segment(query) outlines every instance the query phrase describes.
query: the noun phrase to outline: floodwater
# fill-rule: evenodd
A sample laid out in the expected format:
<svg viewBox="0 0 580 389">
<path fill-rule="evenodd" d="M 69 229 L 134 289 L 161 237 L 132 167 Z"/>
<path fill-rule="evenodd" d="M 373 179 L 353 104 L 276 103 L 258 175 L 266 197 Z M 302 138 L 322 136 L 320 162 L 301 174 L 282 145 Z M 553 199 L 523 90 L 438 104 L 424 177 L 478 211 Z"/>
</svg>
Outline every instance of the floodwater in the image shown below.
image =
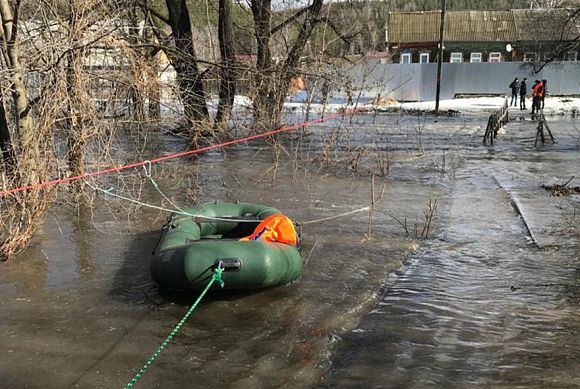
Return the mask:
<svg viewBox="0 0 580 389">
<path fill-rule="evenodd" d="M 198 201 L 247 201 L 277 206 L 296 221 L 314 221 L 365 207 L 371 202 L 371 176 L 374 172 L 375 205 L 370 224 L 367 212 L 303 226 L 304 271 L 300 279 L 287 286 L 245 293 L 214 293 L 204 300 L 134 388 L 230 387 L 235 388 L 384 387 L 571 387 L 580 385 L 575 363 L 579 356 L 578 268 L 580 203 L 578 196 L 553 198 L 539 185 L 565 181 L 579 172 L 580 122 L 554 117 L 550 123 L 558 144 L 533 149 L 535 126 L 528 120 L 512 122 L 492 146 L 481 144 L 485 116 L 442 118 L 368 115 L 330 121 L 283 137 L 279 145 L 256 143 L 207 153 L 194 160 L 173 161 L 152 168 L 150 175 L 138 170 L 92 183 L 122 196 L 170 209 L 173 203 L 183 206 Z M 197 296 L 160 293 L 149 275 L 148 262 L 167 213 L 99 193 L 93 210 L 54 205 L 30 248 L 14 261 L 0 264 L 0 380 L 2 388 L 120 388 L 130 381 L 185 313 Z M 187 142 L 162 134 L 152 138 L 152 156 L 183 149 Z M 433 229 L 426 232 L 424 210 L 435 203 Z"/>
<path fill-rule="evenodd" d="M 550 119 L 558 128 L 555 134 L 558 143 L 533 150 L 535 133 L 525 121 L 511 122 L 494 146 L 466 154 L 465 164 L 458 168 L 448 190 L 437 236 L 420 247 L 396 273 L 390 276 L 385 294 L 371 312 L 363 318 L 357 328 L 344 335 L 333 364 L 317 387 L 362 388 L 459 388 L 476 387 L 509 388 L 579 388 L 580 326 L 580 195 L 569 198 L 551 198 L 539 185 L 565 182 L 580 171 L 578 122 Z"/>
</svg>

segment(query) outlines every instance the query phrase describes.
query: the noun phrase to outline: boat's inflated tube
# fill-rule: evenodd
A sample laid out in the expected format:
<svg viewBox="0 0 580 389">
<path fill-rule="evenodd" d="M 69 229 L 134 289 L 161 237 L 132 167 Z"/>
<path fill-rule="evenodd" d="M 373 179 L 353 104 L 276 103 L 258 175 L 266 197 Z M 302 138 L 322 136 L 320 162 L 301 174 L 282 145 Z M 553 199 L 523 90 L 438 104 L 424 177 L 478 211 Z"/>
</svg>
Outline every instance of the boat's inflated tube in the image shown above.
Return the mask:
<svg viewBox="0 0 580 389">
<path fill-rule="evenodd" d="M 222 274 L 226 289 L 248 289 L 270 287 L 285 284 L 298 278 L 302 269 L 302 260 L 295 245 L 258 240 L 239 240 L 244 237 L 251 236 L 258 225 L 271 215 L 282 214 L 277 209 L 260 205 L 244 203 L 208 203 L 183 209 L 188 215 L 172 214 L 164 227 L 150 266 L 153 278 L 161 287 L 180 290 L 202 290 L 207 284 L 213 268 L 220 266 L 225 270 Z M 216 284 L 211 288 L 220 288 Z"/>
</svg>

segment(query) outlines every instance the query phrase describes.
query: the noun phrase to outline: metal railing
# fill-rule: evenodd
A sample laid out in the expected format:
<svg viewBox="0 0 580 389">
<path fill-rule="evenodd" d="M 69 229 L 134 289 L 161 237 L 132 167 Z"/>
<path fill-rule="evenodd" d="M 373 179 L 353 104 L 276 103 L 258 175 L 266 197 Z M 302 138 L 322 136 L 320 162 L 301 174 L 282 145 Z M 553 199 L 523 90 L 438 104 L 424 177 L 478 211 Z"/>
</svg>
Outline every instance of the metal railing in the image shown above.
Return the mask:
<svg viewBox="0 0 580 389">
<path fill-rule="evenodd" d="M 491 114 L 488 121 L 485 133 L 483 139 L 484 144 L 489 138 L 491 145 L 497 136 L 498 131 L 509 121 L 508 108 L 508 99 L 506 96 L 503 106 L 498 110 Z"/>
</svg>

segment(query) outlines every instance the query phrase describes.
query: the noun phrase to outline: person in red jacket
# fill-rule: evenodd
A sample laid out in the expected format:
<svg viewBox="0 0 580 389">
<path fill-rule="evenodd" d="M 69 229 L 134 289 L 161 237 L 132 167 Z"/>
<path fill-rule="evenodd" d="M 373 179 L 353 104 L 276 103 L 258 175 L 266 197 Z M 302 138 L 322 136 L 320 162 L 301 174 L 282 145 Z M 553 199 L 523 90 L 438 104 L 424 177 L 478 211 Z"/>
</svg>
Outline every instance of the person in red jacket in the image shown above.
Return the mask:
<svg viewBox="0 0 580 389">
<path fill-rule="evenodd" d="M 535 112 L 540 110 L 540 106 L 544 93 L 544 89 L 543 84 L 540 80 L 536 80 L 534 85 L 532 88 L 532 109 L 531 113 L 534 114 Z"/>
</svg>

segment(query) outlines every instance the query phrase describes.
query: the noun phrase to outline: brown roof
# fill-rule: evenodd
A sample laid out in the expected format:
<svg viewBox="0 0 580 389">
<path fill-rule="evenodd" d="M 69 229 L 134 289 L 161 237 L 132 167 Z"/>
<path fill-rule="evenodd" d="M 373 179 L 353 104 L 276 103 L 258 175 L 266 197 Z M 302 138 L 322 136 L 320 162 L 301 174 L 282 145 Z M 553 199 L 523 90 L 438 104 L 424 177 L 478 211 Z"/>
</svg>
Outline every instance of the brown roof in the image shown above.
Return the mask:
<svg viewBox="0 0 580 389">
<path fill-rule="evenodd" d="M 520 35 L 520 40 L 531 41 L 548 41 L 571 40 L 576 39 L 580 34 L 580 14 L 573 14 L 573 10 L 563 9 L 529 10 L 522 9 L 520 10 L 512 10 L 514 17 L 516 28 Z"/>
<path fill-rule="evenodd" d="M 563 39 L 573 39 L 579 32 L 572 36 L 576 30 L 575 23 L 564 23 L 570 19 L 570 11 L 563 9 L 547 10 L 476 11 L 446 11 L 444 38 L 445 42 L 503 42 L 547 40 L 559 40 L 563 27 L 568 27 Z M 421 43 L 433 43 L 438 41 L 439 35 L 440 11 L 429 11 L 425 12 L 390 12 L 388 18 L 387 30 L 388 34 L 387 38 L 390 43 L 402 43 L 406 44 Z M 576 22 L 580 21 L 579 17 Z"/>
<path fill-rule="evenodd" d="M 438 42 L 438 35 L 440 19 L 439 12 L 404 12 L 400 13 L 390 12 L 388 16 L 387 30 L 388 28 L 388 42 L 403 42 L 407 43 L 422 42 Z"/>
<path fill-rule="evenodd" d="M 516 38 L 516 30 L 513 15 L 511 11 L 455 11 L 446 13 L 444 40 L 452 42 L 497 42 L 514 41 Z"/>
</svg>

